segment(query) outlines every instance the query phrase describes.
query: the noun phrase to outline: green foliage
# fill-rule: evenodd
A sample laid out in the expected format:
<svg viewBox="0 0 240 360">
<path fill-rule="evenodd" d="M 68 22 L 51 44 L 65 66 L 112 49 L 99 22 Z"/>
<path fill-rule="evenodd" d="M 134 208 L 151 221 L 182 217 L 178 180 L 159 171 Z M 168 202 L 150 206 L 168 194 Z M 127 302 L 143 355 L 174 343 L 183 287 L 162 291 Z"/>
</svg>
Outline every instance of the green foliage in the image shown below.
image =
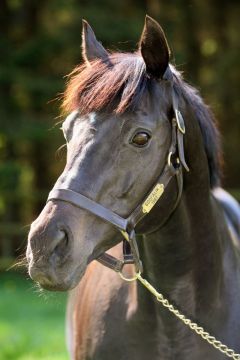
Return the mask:
<svg viewBox="0 0 240 360">
<path fill-rule="evenodd" d="M 67 360 L 68 358 L 65 344 L 64 323 L 66 294 L 58 294 L 42 293 L 34 287 L 31 281 L 27 281 L 24 277 L 14 273 L 0 273 L 0 291 L 1 295 L 0 310 L 0 360 Z"/>
<path fill-rule="evenodd" d="M 27 224 L 31 221 L 45 201 L 45 196 L 64 166 L 64 154 L 56 155 L 56 150 L 64 141 L 58 128 L 55 124 L 58 120 L 60 101 L 56 100 L 64 90 L 66 80 L 64 76 L 70 72 L 81 60 L 81 18 L 87 19 L 93 27 L 98 37 L 106 47 L 115 50 L 131 51 L 135 49 L 142 30 L 145 13 L 151 15 L 161 23 L 166 32 L 172 52 L 172 60 L 191 83 L 200 88 L 203 96 L 212 107 L 219 120 L 223 136 L 224 151 L 226 160 L 224 185 L 229 188 L 237 188 L 239 184 L 240 163 L 238 157 L 240 124 L 238 117 L 240 111 L 239 88 L 240 84 L 239 59 L 239 23 L 240 3 L 233 0 L 222 0 L 220 5 L 218 0 L 179 0 L 171 1 L 149 0 L 124 0 L 120 1 L 106 0 L 54 0 L 48 1 L 2 0 L 0 6 L 2 13 L 0 25 L 0 49 L 1 53 L 0 64 L 0 214 L 2 222 Z M 0 246 L 3 238 L 6 242 L 5 234 L 0 234 Z M 20 238 L 14 240 L 18 245 Z"/>
<path fill-rule="evenodd" d="M 10 162 L 6 162 L 0 166 L 0 189 L 4 191 L 6 190 L 15 188 L 18 184 L 19 182 L 20 168 L 19 164 Z"/>
</svg>

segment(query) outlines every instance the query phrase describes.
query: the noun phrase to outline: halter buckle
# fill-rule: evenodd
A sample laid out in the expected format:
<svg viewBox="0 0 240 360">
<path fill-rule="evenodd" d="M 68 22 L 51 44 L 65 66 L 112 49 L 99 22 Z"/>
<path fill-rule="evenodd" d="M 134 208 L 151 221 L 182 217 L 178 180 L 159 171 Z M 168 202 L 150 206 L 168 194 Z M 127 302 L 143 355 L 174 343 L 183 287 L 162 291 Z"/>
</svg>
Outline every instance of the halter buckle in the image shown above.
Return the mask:
<svg viewBox="0 0 240 360">
<path fill-rule="evenodd" d="M 175 169 L 176 165 L 175 167 L 171 160 L 173 155 L 173 153 L 171 150 L 168 155 L 168 157 L 167 162 L 169 167 L 173 166 Z M 178 157 L 176 159 L 177 166 L 178 166 L 180 165 L 180 161 Z"/>
<path fill-rule="evenodd" d="M 175 112 L 177 124 L 179 131 L 183 134 L 185 134 L 185 127 L 184 120 L 180 111 L 176 109 L 175 108 Z"/>
</svg>

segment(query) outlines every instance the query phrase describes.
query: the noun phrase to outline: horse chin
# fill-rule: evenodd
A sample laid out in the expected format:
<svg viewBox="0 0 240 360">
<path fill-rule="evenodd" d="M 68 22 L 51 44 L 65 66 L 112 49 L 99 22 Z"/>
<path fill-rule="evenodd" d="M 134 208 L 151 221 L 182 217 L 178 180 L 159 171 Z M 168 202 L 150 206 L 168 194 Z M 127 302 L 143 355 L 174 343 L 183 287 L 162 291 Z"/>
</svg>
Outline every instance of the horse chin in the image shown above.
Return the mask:
<svg viewBox="0 0 240 360">
<path fill-rule="evenodd" d="M 60 271 L 50 268 L 45 267 L 45 268 L 41 267 L 41 269 L 38 267 L 33 265 L 29 265 L 29 274 L 32 280 L 33 280 L 42 288 L 49 291 L 66 291 L 71 290 L 76 287 L 82 278 L 85 272 L 87 265 L 82 266 L 78 266 L 77 268 L 66 271 L 67 275 L 64 275 L 63 269 Z"/>
<path fill-rule="evenodd" d="M 80 280 L 79 281 L 75 281 L 70 283 L 56 283 L 58 284 L 44 283 L 45 282 L 41 283 L 37 282 L 37 283 L 42 289 L 53 292 L 65 292 L 74 289 L 78 284 Z"/>
</svg>

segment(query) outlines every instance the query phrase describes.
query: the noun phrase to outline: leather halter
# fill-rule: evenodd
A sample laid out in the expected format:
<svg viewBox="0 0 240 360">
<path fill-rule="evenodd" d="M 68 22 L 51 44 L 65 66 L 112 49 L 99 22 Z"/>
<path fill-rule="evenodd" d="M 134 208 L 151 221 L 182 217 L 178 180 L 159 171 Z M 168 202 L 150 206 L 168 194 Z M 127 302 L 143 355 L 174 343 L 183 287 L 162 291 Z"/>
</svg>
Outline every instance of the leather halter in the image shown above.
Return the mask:
<svg viewBox="0 0 240 360">
<path fill-rule="evenodd" d="M 182 167 L 189 171 L 188 167 L 185 160 L 184 153 L 183 137 L 185 133 L 185 126 L 183 118 L 178 108 L 178 102 L 174 89 L 172 89 L 172 103 L 174 112 L 174 116 L 172 120 L 172 137 L 167 159 L 166 164 L 161 174 L 142 203 L 141 202 L 127 218 L 122 217 L 98 203 L 88 198 L 81 194 L 66 188 L 53 189 L 49 194 L 47 201 L 58 200 L 70 203 L 75 206 L 86 210 L 116 227 L 122 234 L 124 238 L 123 255 L 123 260 L 117 259 L 109 254 L 104 253 L 96 259 L 104 265 L 121 274 L 125 264 L 135 264 L 136 272 L 143 272 L 142 263 L 140 259 L 135 230 L 136 225 L 147 215 L 158 201 L 172 178 L 176 176 L 178 188 L 178 194 L 172 213 L 177 206 L 181 198 L 183 183 Z"/>
</svg>

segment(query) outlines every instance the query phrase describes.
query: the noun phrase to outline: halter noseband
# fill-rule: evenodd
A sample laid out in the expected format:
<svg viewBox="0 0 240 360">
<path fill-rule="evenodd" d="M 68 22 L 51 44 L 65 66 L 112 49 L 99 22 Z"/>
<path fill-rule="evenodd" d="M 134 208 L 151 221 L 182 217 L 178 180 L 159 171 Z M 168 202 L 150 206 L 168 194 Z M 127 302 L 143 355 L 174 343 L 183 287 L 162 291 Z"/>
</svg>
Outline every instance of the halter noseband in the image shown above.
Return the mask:
<svg viewBox="0 0 240 360">
<path fill-rule="evenodd" d="M 126 264 L 135 264 L 136 272 L 143 272 L 142 263 L 140 259 L 135 230 L 136 225 L 151 211 L 153 207 L 158 201 L 164 192 L 171 179 L 176 176 L 178 188 L 178 195 L 173 210 L 174 211 L 180 200 L 182 192 L 183 183 L 182 166 L 188 171 L 190 171 L 185 161 L 184 150 L 183 137 L 185 133 L 185 127 L 184 120 L 178 108 L 178 100 L 173 88 L 172 93 L 172 99 L 174 114 L 172 121 L 172 137 L 166 164 L 161 174 L 154 185 L 149 192 L 143 202 L 138 205 L 128 218 L 124 218 L 94 201 L 76 192 L 66 188 L 53 189 L 49 194 L 47 201 L 58 200 L 64 201 L 72 204 L 77 207 L 84 209 L 115 226 L 121 232 L 124 237 L 123 246 L 123 260 L 117 259 L 109 254 L 104 253 L 97 258 L 99 262 L 117 272 L 122 273 L 123 266 Z"/>
</svg>

